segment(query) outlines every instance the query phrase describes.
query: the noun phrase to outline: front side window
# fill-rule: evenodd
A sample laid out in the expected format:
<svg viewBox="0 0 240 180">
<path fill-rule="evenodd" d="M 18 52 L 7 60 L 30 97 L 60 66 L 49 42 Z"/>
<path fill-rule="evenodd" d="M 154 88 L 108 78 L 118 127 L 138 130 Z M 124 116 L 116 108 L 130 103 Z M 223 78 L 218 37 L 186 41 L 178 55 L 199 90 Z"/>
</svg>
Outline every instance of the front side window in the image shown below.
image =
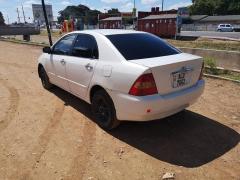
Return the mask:
<svg viewBox="0 0 240 180">
<path fill-rule="evenodd" d="M 72 45 L 76 36 L 75 34 L 70 34 L 72 35 L 68 35 L 64 37 L 54 46 L 53 50 L 53 54 L 64 55 L 70 55 L 71 51 Z"/>
<path fill-rule="evenodd" d="M 76 39 L 73 49 L 72 53 L 73 55 L 74 56 L 86 58 L 91 58 L 98 59 L 98 48 L 97 43 L 94 37 L 90 35 L 84 34 L 80 34 Z"/>
<path fill-rule="evenodd" d="M 120 34 L 110 35 L 106 36 L 118 50 L 123 56 L 126 60 L 132 60 L 150 58 L 159 57 L 178 54 L 182 52 L 178 50 L 158 37 L 157 36 L 145 33 L 131 33 L 129 34 Z"/>
</svg>

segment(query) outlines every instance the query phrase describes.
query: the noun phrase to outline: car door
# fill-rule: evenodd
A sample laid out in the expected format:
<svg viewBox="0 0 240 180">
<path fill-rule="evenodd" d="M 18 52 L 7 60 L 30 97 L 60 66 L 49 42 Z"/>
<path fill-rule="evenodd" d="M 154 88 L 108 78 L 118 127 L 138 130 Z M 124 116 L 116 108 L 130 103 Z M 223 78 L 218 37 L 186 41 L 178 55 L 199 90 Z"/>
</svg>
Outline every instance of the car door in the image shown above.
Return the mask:
<svg viewBox="0 0 240 180">
<path fill-rule="evenodd" d="M 223 31 L 224 33 L 225 29 L 225 25 L 220 25 L 221 29 L 221 31 Z"/>
<path fill-rule="evenodd" d="M 221 25 L 220 26 L 220 31 L 224 32 L 225 30 L 225 25 L 223 24 Z"/>
<path fill-rule="evenodd" d="M 66 64 L 66 68 L 67 76 L 69 80 L 69 83 L 70 91 L 74 94 L 78 96 L 83 99 L 85 98 L 89 85 L 93 75 L 95 66 L 98 60 L 98 48 L 97 43 L 94 37 L 90 35 L 86 34 L 79 34 L 76 39 L 72 50 L 72 57 L 67 60 Z"/>
<path fill-rule="evenodd" d="M 225 24 L 224 27 L 224 32 L 228 32 L 229 27 L 228 29 L 228 25 Z"/>
<path fill-rule="evenodd" d="M 232 31 L 231 26 L 232 25 L 228 24 L 226 26 L 226 32 L 231 32 Z"/>
<path fill-rule="evenodd" d="M 54 78 L 50 81 L 52 82 L 58 86 L 68 91 L 69 91 L 68 80 L 67 81 L 66 70 L 66 59 L 70 57 L 73 43 L 76 37 L 76 34 L 71 34 L 64 37 L 55 44 L 52 50 L 52 53 L 50 57 L 50 66 L 54 75 Z"/>
</svg>

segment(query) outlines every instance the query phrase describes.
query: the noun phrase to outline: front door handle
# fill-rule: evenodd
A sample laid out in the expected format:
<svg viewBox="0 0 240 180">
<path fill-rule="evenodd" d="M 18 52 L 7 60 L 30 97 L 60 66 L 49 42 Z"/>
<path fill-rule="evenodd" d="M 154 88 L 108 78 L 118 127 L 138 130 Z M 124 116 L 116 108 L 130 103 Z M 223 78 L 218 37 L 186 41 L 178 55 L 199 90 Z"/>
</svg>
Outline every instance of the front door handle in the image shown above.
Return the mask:
<svg viewBox="0 0 240 180">
<path fill-rule="evenodd" d="M 90 63 L 89 62 L 86 66 L 85 64 L 85 68 L 89 71 L 91 71 L 93 69 L 93 65 L 92 67 Z"/>
<path fill-rule="evenodd" d="M 59 62 L 63 65 L 67 64 L 65 63 L 67 62 L 63 59 Z"/>
</svg>

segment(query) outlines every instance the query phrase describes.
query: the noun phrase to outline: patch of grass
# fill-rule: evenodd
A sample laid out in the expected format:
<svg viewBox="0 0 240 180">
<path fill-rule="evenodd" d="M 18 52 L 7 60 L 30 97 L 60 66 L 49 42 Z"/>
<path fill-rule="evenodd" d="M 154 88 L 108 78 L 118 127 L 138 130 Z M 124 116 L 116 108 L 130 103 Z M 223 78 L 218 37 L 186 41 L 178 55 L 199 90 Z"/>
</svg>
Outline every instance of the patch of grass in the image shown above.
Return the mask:
<svg viewBox="0 0 240 180">
<path fill-rule="evenodd" d="M 204 58 L 205 65 L 204 72 L 205 73 L 212 75 L 216 75 L 222 77 L 228 78 L 233 80 L 237 80 L 240 81 L 240 73 L 238 72 L 234 72 L 230 70 L 223 69 L 217 68 L 216 61 L 214 58 L 207 57 L 209 58 Z"/>
<path fill-rule="evenodd" d="M 30 41 L 26 41 L 14 38 L 9 38 L 5 39 L 0 39 L 0 40 L 10 42 L 21 44 L 31 45 L 42 46 L 46 46 L 48 45 L 44 42 L 40 43 Z"/>
<path fill-rule="evenodd" d="M 234 73 L 230 72 L 226 74 L 221 74 L 221 76 L 235 80 L 236 80 L 240 81 L 240 74 L 238 73 Z"/>
<path fill-rule="evenodd" d="M 235 41 L 217 40 L 207 39 L 203 38 L 199 38 L 199 39 L 191 41 L 176 40 L 168 39 L 167 41 L 174 46 L 180 47 L 197 48 L 212 49 L 221 50 L 236 51 L 240 51 L 240 43 L 239 41 Z"/>
<path fill-rule="evenodd" d="M 215 75 L 219 75 L 219 69 L 218 71 L 216 61 L 215 59 L 210 57 L 205 57 L 207 58 L 204 58 L 205 67 L 206 66 L 209 68 L 205 68 L 205 72 L 211 74 Z"/>
<path fill-rule="evenodd" d="M 64 34 L 61 33 L 61 30 L 57 31 L 51 31 L 51 35 L 55 37 L 60 37 Z M 48 34 L 46 30 L 41 30 L 40 35 L 45 36 L 49 35 Z"/>
</svg>

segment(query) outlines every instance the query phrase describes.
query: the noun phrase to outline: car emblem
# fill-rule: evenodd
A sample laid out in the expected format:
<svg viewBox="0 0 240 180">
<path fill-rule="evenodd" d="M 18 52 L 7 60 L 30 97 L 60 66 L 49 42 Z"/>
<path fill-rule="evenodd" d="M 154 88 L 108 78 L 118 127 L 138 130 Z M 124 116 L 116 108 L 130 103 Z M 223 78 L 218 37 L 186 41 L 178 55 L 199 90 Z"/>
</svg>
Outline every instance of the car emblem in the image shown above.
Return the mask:
<svg viewBox="0 0 240 180">
<path fill-rule="evenodd" d="M 193 71 L 193 68 L 187 67 L 183 66 L 185 67 L 182 67 L 180 71 L 182 72 L 186 72 Z"/>
</svg>

